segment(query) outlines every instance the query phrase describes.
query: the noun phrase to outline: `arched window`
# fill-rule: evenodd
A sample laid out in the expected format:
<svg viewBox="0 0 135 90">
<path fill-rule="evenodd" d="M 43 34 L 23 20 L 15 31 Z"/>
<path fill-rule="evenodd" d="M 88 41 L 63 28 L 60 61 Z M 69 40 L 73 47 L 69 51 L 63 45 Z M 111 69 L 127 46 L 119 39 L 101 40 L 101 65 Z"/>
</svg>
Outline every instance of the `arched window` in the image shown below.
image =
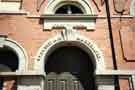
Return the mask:
<svg viewBox="0 0 135 90">
<path fill-rule="evenodd" d="M 1 58 L 0 63 L 0 72 L 7 72 L 16 71 L 18 68 L 18 63 L 19 65 L 18 61 L 18 57 L 14 51 L 7 47 L 4 47 L 0 49 L 0 60 Z"/>
<path fill-rule="evenodd" d="M 22 72 L 26 70 L 27 68 L 27 55 L 23 47 L 20 45 L 15 41 L 4 36 L 0 36 L 0 72 L 3 72 L 1 68 L 5 67 L 6 68 L 10 68 L 10 71 L 6 69 L 6 73 L 7 71 L 10 72 L 15 72 L 19 71 L 19 72 L 21 71 Z"/>
<path fill-rule="evenodd" d="M 58 29 L 62 28 L 79 29 L 93 30 L 95 29 L 95 25 L 96 17 L 95 19 L 96 13 L 95 15 L 94 11 L 91 6 L 90 2 L 87 0 L 50 0 L 45 8 L 44 14 L 42 16 L 44 19 L 44 30 L 53 30 L 53 28 Z M 68 26 L 70 27 L 67 27 Z"/>
<path fill-rule="evenodd" d="M 55 14 L 83 14 L 83 12 L 80 7 L 74 6 L 76 5 L 66 4 L 68 5 L 64 5 L 56 10 Z"/>
</svg>

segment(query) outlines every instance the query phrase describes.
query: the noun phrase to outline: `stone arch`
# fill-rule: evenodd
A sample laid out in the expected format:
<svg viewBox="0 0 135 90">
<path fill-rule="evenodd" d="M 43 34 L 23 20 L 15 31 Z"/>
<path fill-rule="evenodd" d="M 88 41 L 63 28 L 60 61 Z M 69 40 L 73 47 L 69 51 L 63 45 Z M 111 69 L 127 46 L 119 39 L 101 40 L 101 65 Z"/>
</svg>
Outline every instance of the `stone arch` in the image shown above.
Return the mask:
<svg viewBox="0 0 135 90">
<path fill-rule="evenodd" d="M 91 3 L 87 0 L 67 0 L 69 1 L 65 0 L 50 0 L 47 5 L 45 9 L 44 14 L 55 14 L 56 9 L 60 7 L 64 4 L 72 3 L 73 4 L 79 7 L 83 10 L 84 14 L 88 14 L 92 15 L 90 14 L 94 15 L 94 11 L 90 4 Z"/>
<path fill-rule="evenodd" d="M 89 40 L 76 32 L 75 33 L 73 32 L 67 35 L 67 36 L 63 33 L 65 33 L 64 31 L 54 37 L 48 40 L 43 44 L 39 50 L 35 59 L 36 59 L 35 62 L 34 69 L 39 72 L 44 73 L 44 67 L 46 66 L 44 66 L 46 62 L 48 55 L 53 52 L 53 51 L 59 47 L 61 47 L 65 45 L 67 46 L 68 45 L 72 45 L 80 48 L 88 53 L 91 58 L 92 56 L 92 61 L 96 70 L 94 71 L 98 72 L 106 70 L 105 69 L 104 59 L 102 54 L 98 47 L 90 40 Z"/>
<path fill-rule="evenodd" d="M 1 48 L 5 46 L 9 48 L 14 52 L 15 52 L 15 54 L 17 55 L 19 62 L 18 60 L 19 63 L 18 68 L 19 69 L 15 71 L 23 72 L 26 71 L 27 67 L 27 62 L 28 58 L 25 50 L 20 44 L 13 40 L 5 37 L 0 37 L 0 44 Z"/>
</svg>

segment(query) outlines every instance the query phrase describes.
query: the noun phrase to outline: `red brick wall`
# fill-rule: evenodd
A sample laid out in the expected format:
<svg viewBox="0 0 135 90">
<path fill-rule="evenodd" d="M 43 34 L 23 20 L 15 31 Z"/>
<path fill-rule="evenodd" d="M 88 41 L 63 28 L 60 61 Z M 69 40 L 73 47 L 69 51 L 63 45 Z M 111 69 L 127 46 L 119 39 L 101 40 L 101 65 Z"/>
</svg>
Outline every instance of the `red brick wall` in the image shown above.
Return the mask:
<svg viewBox="0 0 135 90">
<path fill-rule="evenodd" d="M 7 35 L 8 37 L 16 41 L 21 44 L 23 48 L 27 51 L 28 57 L 28 66 L 29 70 L 33 70 L 34 60 L 35 55 L 36 57 L 37 52 L 42 45 L 47 40 L 56 35 L 57 32 L 60 32 L 60 30 L 44 31 L 43 30 L 43 24 L 42 19 L 39 18 L 29 17 L 26 15 L 0 15 L 0 33 Z M 111 18 L 112 24 L 114 42 L 116 57 L 117 61 L 118 69 L 127 70 L 131 69 L 134 70 L 135 68 L 135 62 L 134 64 L 135 58 L 135 50 L 134 45 L 135 47 L 135 42 L 134 38 L 135 34 L 134 30 L 130 30 L 134 33 L 133 37 L 130 37 L 130 34 L 125 34 L 128 29 L 130 32 L 129 28 L 135 24 L 135 19 L 129 16 L 129 12 L 130 0 L 127 0 L 127 1 L 124 7 L 124 11 L 121 14 L 116 12 L 114 5 L 114 0 L 109 0 L 110 9 L 111 15 L 114 18 Z M 98 17 L 96 21 L 96 28 L 94 31 L 78 30 L 78 32 L 79 32 L 86 37 L 94 42 L 99 47 L 102 52 L 104 56 L 106 67 L 106 69 L 113 69 L 112 54 L 111 50 L 109 34 L 107 20 L 106 15 L 106 11 L 104 2 L 103 2 L 102 6 L 100 0 L 96 2 L 91 1 L 92 7 L 93 7 L 95 11 L 98 15 Z M 37 10 L 37 1 L 35 0 L 23 0 L 22 9 L 23 9 L 30 12 L 30 15 L 39 15 L 43 14 L 44 8 L 46 6 L 45 2 L 41 8 L 38 13 Z M 126 37 L 127 37 L 127 41 L 126 41 L 122 39 Z M 132 58 L 132 60 L 128 60 L 128 58 Z M 123 33 L 124 36 L 120 35 Z M 130 43 L 132 43 L 132 47 L 131 45 Z"/>
<path fill-rule="evenodd" d="M 43 31 L 43 24 L 42 19 L 29 17 L 26 15 L 0 15 L 0 28 L 1 26 L 0 32 L 5 34 L 10 38 L 11 38 L 21 44 L 27 51 L 29 58 L 29 68 L 32 69 L 33 61 L 36 54 L 41 45 L 47 40 L 57 34 L 55 33 L 60 31 L 59 30 L 47 31 Z M 120 21 L 120 17 L 119 19 L 120 14 L 116 12 L 114 6 L 114 2 L 113 0 L 109 0 L 110 2 L 110 9 L 111 15 L 112 17 L 119 16 L 117 17 L 112 19 L 113 34 L 115 47 L 116 51 L 117 61 L 119 68 L 124 69 L 134 69 L 135 66 L 133 62 L 126 61 L 124 58 L 124 52 L 122 52 L 128 49 L 126 49 L 122 48 L 122 37 L 120 33 L 120 31 L 125 31 L 123 30 L 119 30 L 121 29 L 133 26 L 134 22 L 134 19 L 126 17 L 124 18 Z M 78 32 L 82 33 L 81 34 L 94 41 L 101 50 L 102 51 L 104 56 L 105 56 L 105 62 L 107 66 L 107 68 L 111 69 L 113 68 L 112 61 L 110 42 L 108 28 L 108 26 L 106 18 L 98 18 L 96 21 L 96 29 L 93 31 L 79 30 Z M 25 10 L 30 12 L 30 15 L 39 15 L 44 12 L 42 12 L 42 7 L 45 7 L 46 4 L 43 4 L 40 12 L 37 12 L 36 9 L 37 5 L 36 0 L 23 0 L 22 8 Z M 91 3 L 92 5 L 99 17 L 106 17 L 106 14 L 105 5 L 103 1 L 101 6 L 101 2 L 95 2 L 98 4 L 95 4 L 92 0 Z M 134 59 L 134 53 L 133 51 L 128 51 L 131 58 L 132 55 L 133 57 Z M 122 16 L 130 16 L 126 14 L 124 12 Z M 129 0 L 127 4 L 126 2 L 126 5 L 129 5 Z M 125 45 L 123 46 L 128 47 L 128 44 Z M 127 50 L 130 50 L 130 46 L 129 45 L 129 49 Z M 126 11 L 129 12 L 129 9 Z M 125 6 L 126 8 L 129 6 Z M 134 48 L 133 46 L 132 44 L 132 48 Z M 100 10 L 100 11 L 98 10 L 99 8 Z M 112 64 L 107 64 L 110 63 Z"/>
</svg>

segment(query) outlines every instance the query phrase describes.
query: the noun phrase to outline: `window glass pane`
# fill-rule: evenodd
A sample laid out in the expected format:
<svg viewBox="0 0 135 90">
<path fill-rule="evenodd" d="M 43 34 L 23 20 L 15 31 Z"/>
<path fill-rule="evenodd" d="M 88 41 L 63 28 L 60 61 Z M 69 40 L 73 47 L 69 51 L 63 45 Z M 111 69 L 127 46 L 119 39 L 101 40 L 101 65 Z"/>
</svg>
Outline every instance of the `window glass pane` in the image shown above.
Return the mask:
<svg viewBox="0 0 135 90">
<path fill-rule="evenodd" d="M 58 14 L 83 14 L 83 12 L 79 7 L 72 5 L 65 5 L 57 9 L 55 13 Z"/>
</svg>

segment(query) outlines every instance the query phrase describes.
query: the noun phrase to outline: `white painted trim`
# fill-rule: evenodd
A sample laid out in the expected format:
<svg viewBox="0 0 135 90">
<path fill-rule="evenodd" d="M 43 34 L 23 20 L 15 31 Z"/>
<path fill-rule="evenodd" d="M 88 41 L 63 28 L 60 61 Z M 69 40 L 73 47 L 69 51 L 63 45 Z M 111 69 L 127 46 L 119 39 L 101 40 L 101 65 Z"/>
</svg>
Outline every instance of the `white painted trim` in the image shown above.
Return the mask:
<svg viewBox="0 0 135 90">
<path fill-rule="evenodd" d="M 70 33 L 67 37 L 64 32 L 61 32 L 61 33 L 50 39 L 45 42 L 38 51 L 37 56 L 35 58 L 34 67 L 35 71 L 40 72 L 42 72 L 43 74 L 44 70 L 45 61 L 47 57 L 51 52 L 58 47 L 60 47 L 66 44 L 67 43 L 69 43 L 73 45 L 74 46 L 80 47 L 81 48 L 87 52 L 92 58 L 93 60 L 93 64 L 94 64 L 96 68 L 96 72 L 101 72 L 105 70 L 104 58 L 101 51 L 100 50 L 97 46 L 97 45 L 93 43 L 94 42 L 84 37 L 76 32 Z"/>
<path fill-rule="evenodd" d="M 92 6 L 88 0 L 67 0 L 69 1 L 65 0 L 50 0 L 45 8 L 44 13 L 43 11 L 44 19 L 44 30 L 50 30 L 54 28 L 58 28 L 65 27 L 68 25 L 72 26 L 72 28 L 74 27 L 81 28 L 85 28 L 87 30 L 94 30 L 95 28 L 96 19 L 94 17 L 96 14 L 94 12 L 94 8 L 93 10 Z M 71 15 L 65 15 L 67 14 L 63 15 L 65 14 L 60 15 L 55 14 L 56 10 L 60 7 L 66 4 L 71 4 L 76 6 L 80 8 L 83 12 L 84 13 L 79 15 L 75 14 L 74 17 L 71 13 Z M 85 16 L 89 17 L 88 16 L 92 17 L 93 16 L 93 18 L 89 19 L 88 18 L 86 19 L 85 20 L 83 19 L 87 17 Z M 76 17 L 82 17 L 77 19 L 76 18 Z M 62 21 L 61 18 L 62 18 L 64 17 L 64 18 Z M 52 16 L 51 17 L 51 18 L 48 17 Z M 59 16 L 59 19 L 58 17 Z"/>
<path fill-rule="evenodd" d="M 85 28 L 87 30 L 95 30 L 96 18 L 96 16 L 94 15 L 44 15 L 42 16 L 44 19 L 44 30 L 52 30 L 54 28 L 67 27 L 65 26 L 70 25 L 73 29 L 74 27 L 81 28 Z"/>
<path fill-rule="evenodd" d="M 19 2 L 0 2 L 0 11 L 19 11 L 21 3 Z"/>
<path fill-rule="evenodd" d="M 0 14 L 4 14 L 13 15 L 28 15 L 29 13 L 29 12 L 24 10 L 12 11 L 4 10 L 0 10 Z"/>
<path fill-rule="evenodd" d="M 3 44 L 1 45 L 6 46 L 13 50 L 17 55 L 19 60 L 19 65 L 17 66 L 19 66 L 17 71 L 21 72 L 25 72 L 27 69 L 28 61 L 28 57 L 25 50 L 20 44 L 13 40 L 8 38 L 5 38 L 1 44 L 0 42 L 0 45 Z M 1 38 L 1 37 L 0 36 L 0 38 Z M 2 36 L 2 38 L 3 38 L 3 37 Z"/>
<path fill-rule="evenodd" d="M 102 72 L 96 72 L 96 75 L 102 75 L 102 76 L 106 75 L 110 76 L 108 75 L 112 76 L 115 75 L 124 76 L 135 75 L 135 70 L 106 70 Z"/>
<path fill-rule="evenodd" d="M 134 19 L 135 17 L 132 16 L 129 16 L 129 15 L 122 15 L 121 17 L 120 15 L 114 15 L 109 18 L 131 18 Z M 47 15 L 45 15 L 45 16 L 43 15 L 43 16 L 40 16 L 40 15 L 35 15 L 35 14 L 31 15 L 29 14 L 26 16 L 27 18 L 45 18 Z M 95 17 L 95 19 L 106 19 L 107 17 L 106 16 L 99 15 Z M 52 18 L 50 17 L 50 18 Z M 50 16 L 51 16 L 51 15 Z M 85 15 L 84 15 L 85 16 Z M 78 16 L 77 16 L 78 17 Z M 93 18 L 94 18 L 94 17 Z"/>
<path fill-rule="evenodd" d="M 95 76 L 96 75 L 97 76 L 111 76 L 115 75 L 122 76 L 130 76 L 135 75 L 135 70 L 105 70 L 99 73 L 100 72 L 96 72 Z M 2 77 L 6 76 L 4 77 L 11 76 L 44 76 L 42 77 L 46 76 L 45 73 L 40 73 L 42 72 L 38 73 L 36 72 L 38 71 L 30 71 L 26 72 L 23 72 L 25 73 L 19 72 L 0 72 L 0 76 L 4 76 Z"/>
<path fill-rule="evenodd" d="M 92 6 L 88 0 L 67 0 L 69 1 L 65 0 L 50 0 L 45 8 L 43 15 L 44 14 L 55 14 L 56 8 L 57 8 L 62 5 L 66 3 L 73 3 L 79 6 L 80 6 L 81 10 L 82 8 L 85 13 L 86 14 L 90 14 L 94 15 L 94 8 L 93 10 Z"/>
</svg>

